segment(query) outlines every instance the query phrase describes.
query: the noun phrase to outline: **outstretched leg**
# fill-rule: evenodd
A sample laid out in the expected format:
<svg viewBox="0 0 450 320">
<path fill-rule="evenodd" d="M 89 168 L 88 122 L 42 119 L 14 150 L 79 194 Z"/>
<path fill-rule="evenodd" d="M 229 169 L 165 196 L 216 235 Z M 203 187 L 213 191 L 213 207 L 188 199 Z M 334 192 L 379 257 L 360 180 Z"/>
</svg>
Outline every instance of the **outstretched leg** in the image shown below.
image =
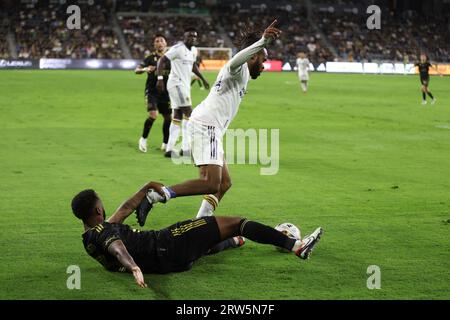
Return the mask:
<svg viewBox="0 0 450 320">
<path fill-rule="evenodd" d="M 273 228 L 257 222 L 237 217 L 216 217 L 217 222 L 222 240 L 237 236 L 242 236 L 256 242 L 263 244 L 270 244 L 293 252 L 302 259 L 308 259 L 314 247 L 319 240 L 323 232 L 322 228 L 316 229 L 311 235 L 306 237 L 302 240 L 293 239 L 278 231 Z"/>
</svg>

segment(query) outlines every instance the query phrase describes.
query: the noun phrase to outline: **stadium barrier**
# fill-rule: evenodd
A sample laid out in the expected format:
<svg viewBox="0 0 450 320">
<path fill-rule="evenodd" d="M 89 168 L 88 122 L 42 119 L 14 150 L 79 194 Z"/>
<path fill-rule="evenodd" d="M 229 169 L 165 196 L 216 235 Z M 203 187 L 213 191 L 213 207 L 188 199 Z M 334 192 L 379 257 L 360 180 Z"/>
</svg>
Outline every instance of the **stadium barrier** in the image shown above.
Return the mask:
<svg viewBox="0 0 450 320">
<path fill-rule="evenodd" d="M 370 62 L 326 62 L 321 64 L 316 68 L 310 64 L 310 70 L 314 71 L 332 73 L 348 73 L 371 74 L 418 74 L 418 68 L 411 63 L 401 63 L 393 62 L 395 63 L 385 62 L 380 63 Z M 437 67 L 440 73 L 444 75 L 450 75 L 450 64 L 436 64 Z M 298 69 L 291 66 L 288 62 L 283 65 L 283 71 L 294 71 Z M 438 73 L 434 69 L 430 69 L 430 74 L 434 75 Z"/>
<path fill-rule="evenodd" d="M 202 62 L 200 66 L 200 70 L 211 71 L 217 71 L 219 70 L 226 64 L 227 60 L 213 60 L 209 59 L 207 60 L 202 60 Z"/>
<path fill-rule="evenodd" d="M 137 59 L 0 59 L 0 69 L 89 69 L 94 70 L 98 69 L 127 70 L 133 70 L 142 61 Z M 417 74 L 419 70 L 412 64 L 397 63 L 349 62 L 327 62 L 315 67 L 310 63 L 310 70 L 319 72 L 336 73 L 382 74 Z M 292 71 L 296 71 L 296 67 L 292 67 L 290 63 L 279 60 L 269 60 L 264 63 L 265 70 L 271 72 Z M 213 60 L 203 60 L 201 69 L 209 71 L 218 71 L 228 60 Z M 450 64 L 437 64 L 436 66 L 441 74 L 450 75 Z M 438 74 L 434 69 L 430 69 L 430 75 Z"/>
</svg>

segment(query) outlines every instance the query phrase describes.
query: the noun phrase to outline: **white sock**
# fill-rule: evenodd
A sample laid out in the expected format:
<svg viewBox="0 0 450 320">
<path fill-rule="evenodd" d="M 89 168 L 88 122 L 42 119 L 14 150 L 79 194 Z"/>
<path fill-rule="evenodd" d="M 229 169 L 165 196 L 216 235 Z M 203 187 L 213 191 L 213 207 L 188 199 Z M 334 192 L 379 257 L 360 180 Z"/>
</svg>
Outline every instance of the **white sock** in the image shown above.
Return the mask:
<svg viewBox="0 0 450 320">
<path fill-rule="evenodd" d="M 190 146 L 188 132 L 189 118 L 184 118 L 182 122 L 182 150 L 185 151 L 190 150 Z"/>
<path fill-rule="evenodd" d="M 214 212 L 218 205 L 218 200 L 214 195 L 210 194 L 211 195 L 205 195 L 198 212 L 196 217 L 199 218 L 207 216 L 211 216 L 215 213 Z"/>
<path fill-rule="evenodd" d="M 153 190 L 149 190 L 146 195 L 147 199 L 152 203 L 161 202 L 165 202 L 166 200 L 166 198 L 162 196 L 157 192 Z"/>
<path fill-rule="evenodd" d="M 294 245 L 292 249 L 292 252 L 295 252 L 302 247 L 303 243 L 301 240 L 297 240 Z"/>
<path fill-rule="evenodd" d="M 302 82 L 301 85 L 303 91 L 306 92 L 307 90 L 307 85 L 306 84 Z"/>
<path fill-rule="evenodd" d="M 166 152 L 171 151 L 172 151 L 178 139 L 180 132 L 180 123 L 179 121 L 174 119 L 175 120 L 172 120 L 169 131 L 169 139 L 166 148 Z"/>
</svg>

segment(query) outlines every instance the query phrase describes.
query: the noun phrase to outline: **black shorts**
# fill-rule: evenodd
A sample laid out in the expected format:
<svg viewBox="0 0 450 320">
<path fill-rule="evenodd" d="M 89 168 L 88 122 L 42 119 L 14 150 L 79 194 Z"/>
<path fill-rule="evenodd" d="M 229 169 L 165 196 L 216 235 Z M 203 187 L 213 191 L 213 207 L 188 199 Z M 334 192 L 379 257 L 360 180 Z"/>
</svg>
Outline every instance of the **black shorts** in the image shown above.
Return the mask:
<svg viewBox="0 0 450 320">
<path fill-rule="evenodd" d="M 421 84 L 427 86 L 428 86 L 428 85 L 430 81 L 430 77 L 428 76 L 421 76 L 420 79 Z"/>
<path fill-rule="evenodd" d="M 147 111 L 149 111 L 158 110 L 160 114 L 166 115 L 167 114 L 171 114 L 170 102 L 170 98 L 164 94 L 160 95 L 151 93 L 147 93 L 145 97 L 145 101 L 147 106 Z"/>
<path fill-rule="evenodd" d="M 189 270 L 195 261 L 204 255 L 213 247 L 221 241 L 220 232 L 215 217 L 202 217 L 204 218 L 183 221 L 175 224 L 158 232 L 157 239 L 157 246 L 158 258 L 161 270 L 160 273 L 179 272 Z"/>
</svg>

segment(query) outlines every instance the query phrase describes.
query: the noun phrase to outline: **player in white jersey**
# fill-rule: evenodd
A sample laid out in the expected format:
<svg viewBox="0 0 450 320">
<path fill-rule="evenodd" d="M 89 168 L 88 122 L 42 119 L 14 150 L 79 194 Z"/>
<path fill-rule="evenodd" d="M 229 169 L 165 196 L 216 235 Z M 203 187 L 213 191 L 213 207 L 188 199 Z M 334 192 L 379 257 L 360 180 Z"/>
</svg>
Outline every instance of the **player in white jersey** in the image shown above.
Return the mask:
<svg viewBox="0 0 450 320">
<path fill-rule="evenodd" d="M 300 52 L 297 56 L 296 64 L 297 64 L 299 80 L 300 80 L 300 84 L 303 91 L 305 94 L 307 91 L 308 84 L 309 78 L 309 72 L 308 74 L 310 61 L 309 60 L 304 52 Z"/>
<path fill-rule="evenodd" d="M 212 215 L 220 200 L 231 186 L 231 181 L 224 157 L 222 138 L 231 122 L 237 114 L 241 100 L 246 92 L 247 84 L 250 78 L 256 79 L 264 69 L 263 63 L 267 60 L 267 54 L 266 45 L 280 35 L 281 31 L 274 27 L 276 20 L 264 31 L 262 38 L 255 32 L 249 32 L 243 33 L 240 43 L 240 51 L 221 69 L 215 83 L 206 99 L 199 104 L 193 111 L 190 122 L 189 132 L 192 154 L 195 165 L 199 167 L 199 179 L 189 180 L 173 186 L 165 186 L 159 183 L 152 183 L 155 187 L 149 190 L 146 197 L 136 211 L 139 224 L 144 225 L 146 218 L 154 203 L 159 202 L 166 202 L 172 198 L 195 195 L 205 195 L 199 211 L 197 217 Z"/>
<path fill-rule="evenodd" d="M 173 150 L 180 133 L 180 124 L 182 128 L 182 154 L 186 155 L 190 154 L 187 136 L 187 124 L 192 113 L 191 88 L 191 74 L 192 72 L 200 78 L 206 89 L 209 89 L 209 84 L 200 72 L 197 64 L 195 64 L 197 57 L 197 50 L 195 46 L 197 39 L 197 32 L 192 27 L 185 30 L 183 41 L 176 44 L 167 51 L 164 56 L 159 59 L 156 72 L 158 76 L 157 88 L 160 92 L 164 92 L 163 70 L 170 59 L 171 71 L 167 83 L 167 90 L 169 94 L 172 109 L 173 109 L 172 121 L 170 128 L 169 140 L 167 144 L 165 156 L 170 158 L 173 154 Z"/>
</svg>

